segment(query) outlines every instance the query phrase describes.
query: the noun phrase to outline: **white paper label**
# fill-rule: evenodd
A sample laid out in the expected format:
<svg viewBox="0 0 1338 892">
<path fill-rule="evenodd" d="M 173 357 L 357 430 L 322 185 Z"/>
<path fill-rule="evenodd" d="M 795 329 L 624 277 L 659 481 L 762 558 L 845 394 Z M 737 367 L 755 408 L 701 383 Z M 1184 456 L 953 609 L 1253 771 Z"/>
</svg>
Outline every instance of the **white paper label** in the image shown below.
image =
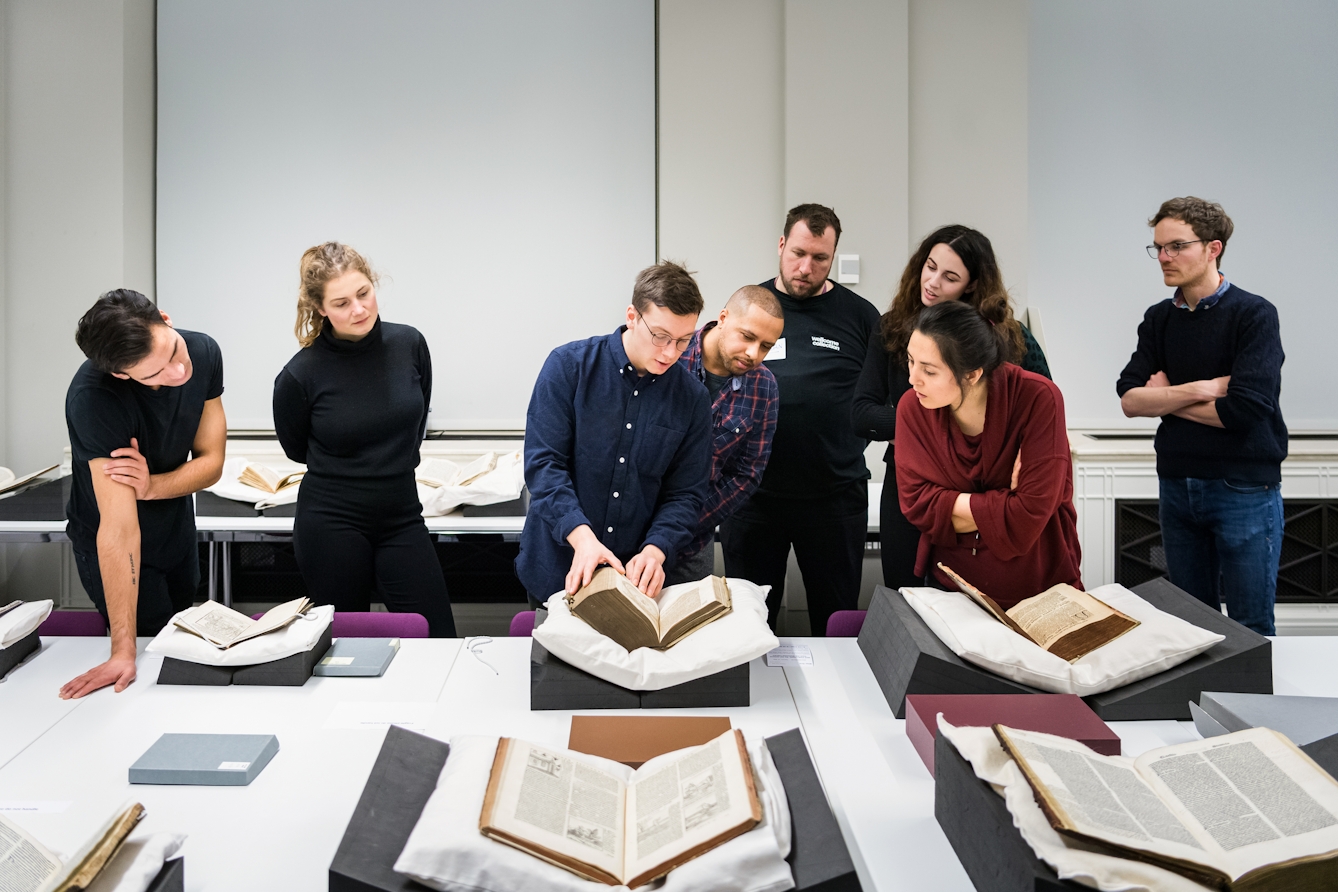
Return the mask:
<svg viewBox="0 0 1338 892">
<path fill-rule="evenodd" d="M 243 771 L 249 768 L 251 762 L 247 761 L 243 762 L 239 761 L 226 761 L 220 763 L 217 770 L 239 770 Z"/>
<path fill-rule="evenodd" d="M 813 658 L 811 649 L 808 645 L 796 644 L 782 644 L 765 655 L 765 664 L 770 667 L 789 666 L 802 666 L 813 665 Z"/>
<path fill-rule="evenodd" d="M 436 703 L 354 702 L 339 702 L 322 727 L 327 730 L 353 729 L 372 730 L 383 730 L 391 725 L 396 725 L 417 731 L 425 731 L 425 725 L 435 707 Z"/>
<path fill-rule="evenodd" d="M 33 800 L 29 801 L 0 801 L 0 813 L 62 813 L 70 806 L 70 801 L 54 801 Z"/>
<path fill-rule="evenodd" d="M 320 665 L 331 666 L 347 666 L 353 664 L 356 658 L 352 657 L 326 657 L 320 661 Z"/>
<path fill-rule="evenodd" d="M 777 340 L 772 348 L 766 356 L 765 361 L 782 360 L 786 358 L 786 339 L 783 337 Z"/>
</svg>

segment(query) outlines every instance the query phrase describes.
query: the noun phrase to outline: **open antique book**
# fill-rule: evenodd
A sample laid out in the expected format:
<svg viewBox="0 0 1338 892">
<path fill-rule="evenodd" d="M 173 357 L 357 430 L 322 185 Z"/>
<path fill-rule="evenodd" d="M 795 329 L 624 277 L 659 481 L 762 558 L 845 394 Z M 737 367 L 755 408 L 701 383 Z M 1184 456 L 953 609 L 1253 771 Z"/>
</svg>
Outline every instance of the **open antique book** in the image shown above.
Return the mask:
<svg viewBox="0 0 1338 892">
<path fill-rule="evenodd" d="M 938 563 L 938 567 L 955 582 L 964 593 L 1002 623 L 1050 653 L 1072 662 L 1108 643 L 1140 625 L 1139 621 L 1126 615 L 1089 594 L 1063 582 L 1038 595 L 1024 599 L 1005 612 L 996 602 L 944 564 Z"/>
<path fill-rule="evenodd" d="M 220 649 L 226 649 L 239 643 L 283 628 L 307 612 L 313 604 L 309 599 L 304 597 L 277 605 L 255 620 L 218 602 L 206 601 L 182 613 L 173 619 L 173 624 L 179 628 L 196 635 Z"/>
<path fill-rule="evenodd" d="M 57 464 L 16 478 L 9 469 L 0 469 L 3 474 L 0 478 L 0 495 L 20 488 L 42 476 L 57 469 L 61 466 Z"/>
<path fill-rule="evenodd" d="M 629 651 L 641 647 L 668 648 L 698 628 L 729 612 L 733 608 L 727 582 L 722 577 L 708 576 L 693 586 L 667 595 L 662 592 L 658 599 L 649 597 L 636 588 L 626 577 L 606 565 L 595 572 L 590 583 L 565 599 L 572 614 L 579 617 Z"/>
<path fill-rule="evenodd" d="M 301 470 L 282 475 L 268 466 L 252 463 L 248 463 L 239 476 L 239 482 L 267 492 L 274 493 L 300 484 L 306 472 Z"/>
<path fill-rule="evenodd" d="M 443 458 L 432 458 L 423 460 L 415 473 L 417 482 L 433 488 L 468 485 L 497 467 L 497 455 L 493 452 L 489 452 L 463 466 Z"/>
<path fill-rule="evenodd" d="M 705 745 L 685 749 L 652 767 L 633 771 L 631 783 L 575 758 L 569 751 L 544 747 L 507 737 L 500 740 L 485 797 L 479 825 L 483 834 L 594 881 L 637 888 L 752 828 L 763 819 L 751 764 L 741 732 L 731 729 Z"/>
<path fill-rule="evenodd" d="M 995 734 L 1020 767 L 1047 819 L 1058 833 L 1114 855 L 1155 864 L 1208 886 L 1232 892 L 1301 892 L 1338 889 L 1338 783 L 1280 733 L 1260 728 L 1152 750 L 1136 759 L 1098 755 L 1076 741 L 994 725 Z"/>
<path fill-rule="evenodd" d="M 0 815 L 0 888 L 8 892 L 63 892 L 88 889 L 144 815 L 146 811 L 141 804 L 135 803 L 125 807 L 108 821 L 69 861 L 65 863 L 20 828 Z"/>
</svg>

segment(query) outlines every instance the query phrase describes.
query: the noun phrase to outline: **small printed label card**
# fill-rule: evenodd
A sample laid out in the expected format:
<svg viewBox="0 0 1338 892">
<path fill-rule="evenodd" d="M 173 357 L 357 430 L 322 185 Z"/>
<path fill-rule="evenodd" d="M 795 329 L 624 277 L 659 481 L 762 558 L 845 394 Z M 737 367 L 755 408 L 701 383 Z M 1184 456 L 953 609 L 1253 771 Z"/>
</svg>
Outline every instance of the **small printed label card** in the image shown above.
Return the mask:
<svg viewBox="0 0 1338 892">
<path fill-rule="evenodd" d="M 770 667 L 799 666 L 808 666 L 813 665 L 813 657 L 811 648 L 807 645 L 783 643 L 765 655 L 765 664 Z"/>
</svg>

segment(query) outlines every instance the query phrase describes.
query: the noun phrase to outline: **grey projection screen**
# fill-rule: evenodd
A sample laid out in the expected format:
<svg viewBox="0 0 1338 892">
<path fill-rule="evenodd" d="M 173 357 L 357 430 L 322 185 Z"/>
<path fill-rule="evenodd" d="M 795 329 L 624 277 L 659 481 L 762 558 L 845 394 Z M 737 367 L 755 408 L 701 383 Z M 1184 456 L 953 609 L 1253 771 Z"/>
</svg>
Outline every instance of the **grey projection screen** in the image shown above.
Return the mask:
<svg viewBox="0 0 1338 892">
<path fill-rule="evenodd" d="M 326 240 L 346 241 L 367 255 L 383 278 L 378 292 L 383 319 L 420 328 L 432 349 L 434 376 L 431 429 L 520 429 L 534 378 L 549 350 L 563 342 L 614 330 L 628 301 L 635 271 L 655 261 L 655 48 L 653 0 L 227 0 L 159 0 L 157 38 L 157 292 L 159 304 L 180 327 L 208 332 L 220 343 L 225 360 L 225 404 L 231 429 L 270 429 L 273 378 L 298 348 L 293 332 L 298 262 L 303 249 Z"/>
</svg>

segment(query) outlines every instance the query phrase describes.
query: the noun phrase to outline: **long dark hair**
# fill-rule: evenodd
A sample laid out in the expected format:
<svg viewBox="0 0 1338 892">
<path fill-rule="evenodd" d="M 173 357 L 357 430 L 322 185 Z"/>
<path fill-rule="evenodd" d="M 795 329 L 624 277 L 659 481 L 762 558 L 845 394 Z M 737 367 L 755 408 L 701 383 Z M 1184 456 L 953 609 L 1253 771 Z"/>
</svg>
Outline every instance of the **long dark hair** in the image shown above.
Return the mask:
<svg viewBox="0 0 1338 892">
<path fill-rule="evenodd" d="M 1021 326 L 1014 317 L 1010 301 L 989 239 L 977 230 L 957 224 L 939 228 L 924 239 L 905 267 L 898 289 L 888 310 L 881 318 L 881 332 L 886 349 L 893 355 L 903 354 L 910 336 L 924 307 L 921 298 L 920 276 L 931 251 L 936 245 L 946 244 L 961 258 L 969 276 L 969 291 L 960 299 L 1001 332 L 1008 351 L 1004 360 L 1018 362 L 1026 351 Z"/>
<path fill-rule="evenodd" d="M 916 322 L 913 330 L 933 340 L 939 351 L 945 365 L 965 392 L 965 377 L 976 369 L 982 369 L 982 381 L 988 381 L 995 370 L 1007 360 L 1008 345 L 998 327 L 991 324 L 968 305 L 959 301 L 946 301 L 923 309 Z"/>
</svg>

